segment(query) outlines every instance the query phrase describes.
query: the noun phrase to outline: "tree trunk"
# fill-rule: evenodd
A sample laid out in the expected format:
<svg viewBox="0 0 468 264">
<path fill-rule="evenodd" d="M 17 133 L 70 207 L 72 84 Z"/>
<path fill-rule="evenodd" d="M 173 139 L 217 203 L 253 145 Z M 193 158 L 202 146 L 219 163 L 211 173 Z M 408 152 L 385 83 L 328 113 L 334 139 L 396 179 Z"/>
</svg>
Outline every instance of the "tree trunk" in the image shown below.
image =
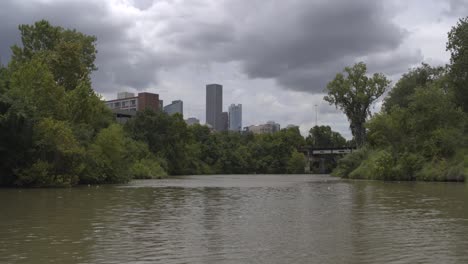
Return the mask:
<svg viewBox="0 0 468 264">
<path fill-rule="evenodd" d="M 352 123 L 350 127 L 355 140 L 358 148 L 362 147 L 364 145 L 366 138 L 366 130 L 364 126 L 364 122 L 355 122 L 357 123 Z"/>
</svg>

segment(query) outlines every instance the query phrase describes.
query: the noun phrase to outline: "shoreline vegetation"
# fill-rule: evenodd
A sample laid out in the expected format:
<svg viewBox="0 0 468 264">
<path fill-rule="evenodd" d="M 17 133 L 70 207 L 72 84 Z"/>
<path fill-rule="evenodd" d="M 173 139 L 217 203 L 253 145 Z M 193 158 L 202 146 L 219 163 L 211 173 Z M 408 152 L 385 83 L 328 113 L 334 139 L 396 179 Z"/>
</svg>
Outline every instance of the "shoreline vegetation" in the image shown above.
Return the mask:
<svg viewBox="0 0 468 264">
<path fill-rule="evenodd" d="M 180 115 L 170 116 L 162 112 L 142 111 L 124 125 L 117 124 L 112 113 L 91 87 L 91 73 L 97 69 L 94 63 L 96 56 L 96 37 L 83 34 L 77 31 L 54 26 L 43 20 L 30 25 L 19 25 L 22 44 L 12 46 L 12 56 L 7 66 L 0 65 L 0 160 L 0 186 L 27 187 L 62 187 L 85 184 L 125 183 L 132 179 L 159 178 L 169 175 L 252 173 L 304 173 L 305 157 L 296 150 L 308 141 L 300 133 L 298 128 L 289 128 L 273 134 L 261 135 L 230 133 L 212 133 L 208 127 L 198 125 L 188 126 Z M 334 140 L 345 145 L 347 141 L 337 133 Z M 330 127 L 324 127 L 324 132 L 331 132 Z M 323 130 L 318 129 L 312 136 Z"/>
<path fill-rule="evenodd" d="M 361 179 L 409 181 L 465 181 L 468 176 L 468 50 L 468 16 L 457 23 L 448 34 L 447 50 L 451 55 L 450 64 L 436 67 L 423 63 L 402 76 L 385 98 L 380 112 L 371 117 L 369 113 L 362 119 L 365 127 L 366 141 L 359 150 L 341 159 L 332 174 L 344 178 Z M 366 69 L 358 64 L 351 68 L 345 68 L 346 76 L 338 75 L 328 86 L 329 96 L 338 94 L 338 102 L 347 101 L 339 97 L 367 99 L 375 89 L 375 82 L 365 76 Z M 345 106 L 338 105 L 347 114 L 351 124 L 351 129 L 354 136 L 353 123 L 356 117 L 347 113 L 349 104 Z M 367 105 L 358 103 L 352 106 L 362 111 Z M 324 99 L 336 104 L 336 101 Z"/>
<path fill-rule="evenodd" d="M 0 186 L 25 187 L 64 187 L 84 184 L 125 183 L 132 179 L 162 178 L 171 175 L 226 174 L 293 174 L 304 173 L 305 163 L 304 155 L 298 151 L 304 146 L 327 147 L 359 146 L 358 150 L 340 159 L 332 174 L 344 178 L 390 180 L 463 181 L 468 177 L 468 149 L 467 144 L 468 102 L 468 21 L 465 17 L 449 33 L 447 49 L 452 55 L 450 65 L 443 67 L 434 67 L 424 64 L 403 75 L 385 99 L 381 112 L 371 116 L 370 109 L 374 102 L 385 93 L 390 83 L 382 73 L 368 77 L 366 64 L 359 63 L 338 74 L 327 87 L 325 100 L 340 109 L 347 115 L 354 140 L 348 141 L 328 126 L 316 126 L 310 129 L 308 138 L 304 138 L 297 127 L 283 129 L 273 134 L 256 135 L 226 132 L 212 133 L 208 127 L 199 125 L 188 126 L 180 115 L 170 116 L 162 112 L 142 111 L 124 125 L 116 123 L 112 114 L 92 88 L 91 73 L 97 69 L 94 63 L 96 56 L 96 38 L 76 31 L 54 26 L 43 20 L 31 25 L 20 25 L 22 46 L 12 45 L 12 56 L 7 66 L 0 66 Z M 335 162 L 328 162 L 330 171 Z"/>
</svg>

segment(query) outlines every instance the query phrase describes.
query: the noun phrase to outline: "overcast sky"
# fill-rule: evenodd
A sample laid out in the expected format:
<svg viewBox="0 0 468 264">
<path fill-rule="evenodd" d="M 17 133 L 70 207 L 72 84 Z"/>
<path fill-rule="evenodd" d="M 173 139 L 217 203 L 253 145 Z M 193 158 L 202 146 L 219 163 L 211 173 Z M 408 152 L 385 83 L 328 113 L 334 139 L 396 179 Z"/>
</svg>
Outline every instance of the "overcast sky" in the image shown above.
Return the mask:
<svg viewBox="0 0 468 264">
<path fill-rule="evenodd" d="M 97 36 L 97 65 L 99 69 L 93 76 L 94 89 L 108 99 L 114 99 L 119 91 L 145 91 L 159 93 L 165 104 L 177 99 L 184 100 L 184 116 L 205 120 L 205 85 L 210 82 L 223 84 L 224 110 L 232 103 L 243 103 L 243 125 L 259 124 L 273 119 L 282 125 L 297 124 L 304 133 L 315 124 L 315 104 L 318 104 L 318 125 L 328 125 L 350 139 L 347 118 L 323 100 L 324 90 L 328 81 L 346 66 L 358 61 L 367 62 L 370 72 L 381 72 L 396 81 L 402 73 L 424 61 L 435 66 L 448 63 L 449 56 L 445 50 L 447 33 L 460 17 L 468 15 L 468 0 L 441 1 L 437 0 L 258 0 L 15 0 L 1 0 L 0 5 L 0 57 L 3 64 L 9 60 L 11 44 L 19 43 L 18 25 L 45 19 L 54 24 Z"/>
</svg>

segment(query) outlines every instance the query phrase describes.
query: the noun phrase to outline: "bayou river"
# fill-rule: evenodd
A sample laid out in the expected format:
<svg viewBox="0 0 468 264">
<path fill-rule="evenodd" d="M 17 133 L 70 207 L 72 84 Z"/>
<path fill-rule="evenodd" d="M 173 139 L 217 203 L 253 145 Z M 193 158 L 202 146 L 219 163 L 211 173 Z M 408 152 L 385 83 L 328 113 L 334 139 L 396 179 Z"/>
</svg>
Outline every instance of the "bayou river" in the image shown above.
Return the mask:
<svg viewBox="0 0 468 264">
<path fill-rule="evenodd" d="M 353 181 L 343 180 L 324 175 L 220 175 L 216 176 L 188 176 L 157 180 L 134 181 L 125 185 L 80 187 L 65 189 L 0 189 L 0 263 L 237 263 L 459 263 L 468 263 L 468 184 Z"/>
</svg>

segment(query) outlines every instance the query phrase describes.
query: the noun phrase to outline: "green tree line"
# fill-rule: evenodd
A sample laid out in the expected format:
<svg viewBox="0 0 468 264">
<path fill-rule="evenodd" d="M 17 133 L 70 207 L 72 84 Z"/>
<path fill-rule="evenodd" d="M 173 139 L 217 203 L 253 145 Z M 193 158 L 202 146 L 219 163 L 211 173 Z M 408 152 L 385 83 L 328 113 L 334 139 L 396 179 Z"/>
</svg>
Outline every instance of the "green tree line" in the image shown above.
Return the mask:
<svg viewBox="0 0 468 264">
<path fill-rule="evenodd" d="M 447 50 L 451 55 L 450 65 L 433 67 L 425 63 L 403 75 L 384 99 L 382 110 L 372 117 L 368 110 L 370 105 L 385 92 L 389 83 L 383 75 L 377 74 L 372 77 L 367 77 L 365 64 L 361 63 L 345 69 L 345 74 L 339 74 L 328 86 L 328 96 L 324 99 L 344 110 L 350 121 L 352 131 L 354 127 L 363 130 L 353 132 L 356 139 L 360 138 L 360 149 L 340 160 L 333 174 L 347 178 L 391 180 L 457 181 L 464 181 L 468 175 L 468 17 L 459 21 L 448 34 Z"/>
<path fill-rule="evenodd" d="M 300 133 L 298 128 L 284 129 L 277 133 L 261 135 L 230 133 L 212 133 L 207 126 L 187 126 L 180 115 L 170 116 L 162 112 L 142 111 L 124 125 L 116 123 L 112 114 L 92 88 L 91 75 L 97 68 L 94 63 L 96 56 L 96 38 L 77 31 L 54 26 L 43 20 L 30 25 L 20 25 L 21 45 L 12 46 L 12 57 L 7 66 L 0 66 L 0 165 L 0 185 L 32 187 L 70 186 L 81 184 L 123 183 L 135 178 L 159 178 L 168 175 L 198 174 L 265 173 L 303 173 L 305 165 L 304 155 L 297 151 L 307 143 L 318 146 L 341 145 L 346 144 L 344 138 L 329 127 L 313 127 L 307 140 Z"/>
</svg>

